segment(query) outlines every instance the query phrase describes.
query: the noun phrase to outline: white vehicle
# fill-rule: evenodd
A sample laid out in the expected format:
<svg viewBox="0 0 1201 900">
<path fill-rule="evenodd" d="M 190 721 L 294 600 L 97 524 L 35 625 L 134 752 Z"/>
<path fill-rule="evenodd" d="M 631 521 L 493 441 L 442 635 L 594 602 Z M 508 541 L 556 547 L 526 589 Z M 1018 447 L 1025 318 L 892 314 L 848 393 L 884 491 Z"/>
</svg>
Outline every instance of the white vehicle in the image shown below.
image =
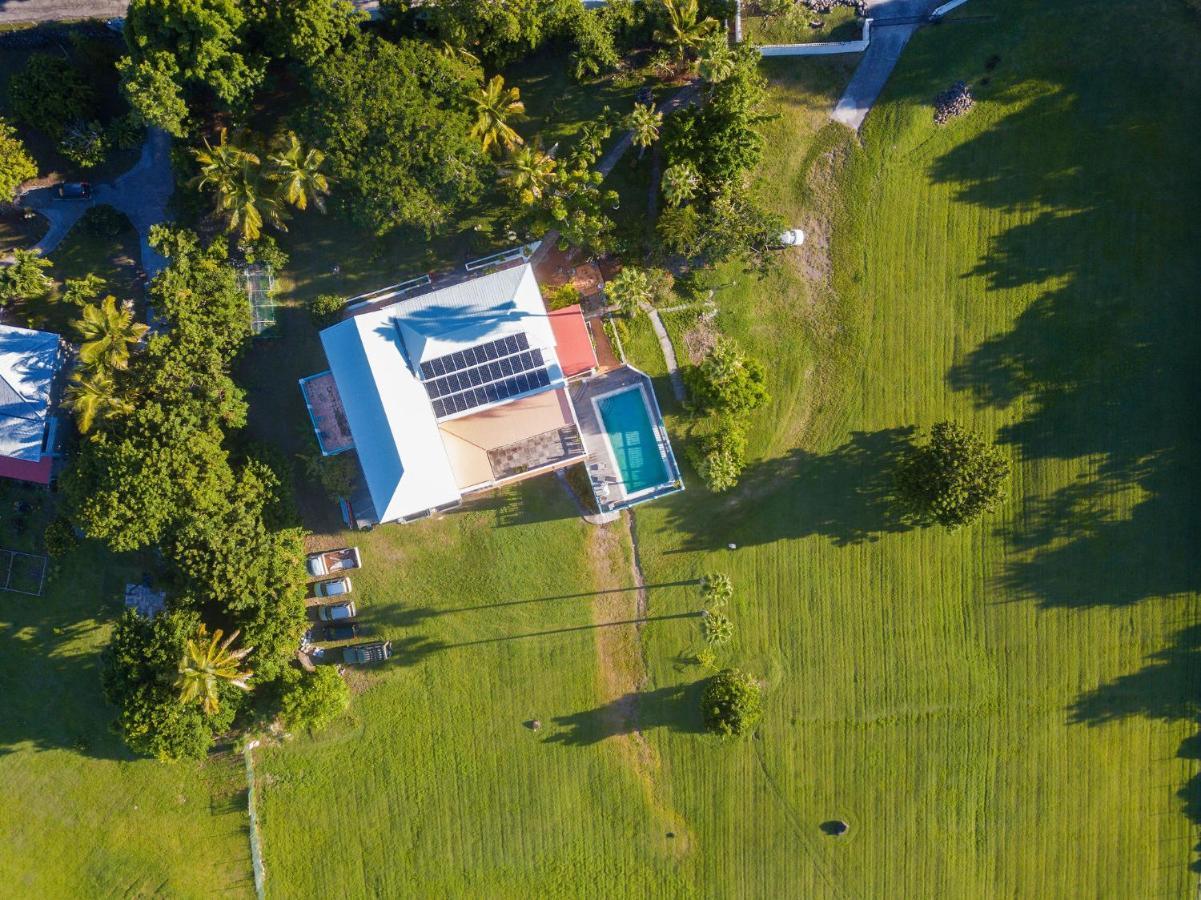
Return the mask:
<svg viewBox="0 0 1201 900">
<path fill-rule="evenodd" d="M 355 569 L 361 567 L 361 557 L 357 547 L 350 547 L 318 552 L 307 555 L 306 560 L 307 571 L 311 577 L 321 577 L 340 571 Z"/>
<path fill-rule="evenodd" d="M 316 597 L 335 597 L 349 594 L 352 590 L 352 584 L 349 577 L 343 577 L 317 583 L 315 590 Z"/>
<path fill-rule="evenodd" d="M 805 235 L 803 230 L 798 228 L 787 231 L 780 235 L 778 239 L 779 246 L 788 247 L 800 246 L 804 243 Z"/>
</svg>

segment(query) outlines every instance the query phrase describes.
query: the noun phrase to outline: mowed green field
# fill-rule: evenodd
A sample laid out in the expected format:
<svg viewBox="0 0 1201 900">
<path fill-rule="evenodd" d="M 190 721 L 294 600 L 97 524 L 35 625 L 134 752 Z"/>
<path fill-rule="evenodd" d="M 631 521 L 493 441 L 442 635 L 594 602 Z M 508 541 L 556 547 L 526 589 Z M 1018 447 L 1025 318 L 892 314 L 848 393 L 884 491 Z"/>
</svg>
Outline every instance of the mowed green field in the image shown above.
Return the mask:
<svg viewBox="0 0 1201 900">
<path fill-rule="evenodd" d="M 400 649 L 398 665 L 362 677 L 351 721 L 317 740 L 302 738 L 262 754 L 264 828 L 271 894 L 554 896 L 1180 896 L 1192 888 L 1195 840 L 1196 548 L 1196 254 L 1187 237 L 1201 197 L 1189 137 L 1198 131 L 1198 27 L 1177 4 L 1060 5 L 992 3 L 994 18 L 919 32 L 859 141 L 822 121 L 845 76 L 845 62 L 774 62 L 769 69 L 777 108 L 760 187 L 781 212 L 810 230 L 810 244 L 764 283 L 743 276 L 719 293 L 721 326 L 769 362 L 773 402 L 754 422 L 754 463 L 738 491 L 717 499 L 696 488 L 635 514 L 649 598 L 641 651 L 625 626 L 525 637 L 516 635 L 622 619 L 633 607 L 628 592 L 572 597 L 623 583 L 626 547 L 622 530 L 583 531 L 550 480 L 523 487 L 497 508 L 362 537 L 364 601 Z M 882 498 L 892 457 L 910 429 L 948 416 L 998 436 L 1016 460 L 1012 496 L 1000 514 L 956 534 L 905 527 Z M 733 661 L 767 680 L 767 717 L 757 740 L 726 746 L 696 734 L 696 625 L 683 616 L 698 606 L 691 579 L 710 568 L 729 570 L 739 588 Z M 946 128 L 933 126 L 930 98 L 960 77 L 973 83 L 977 107 Z M 847 838 L 825 838 L 819 824 L 837 817 L 852 823 Z M 658 372 L 639 324 L 632 357 Z M 648 670 L 632 708 L 620 685 L 640 679 L 643 652 Z"/>
<path fill-rule="evenodd" d="M 111 559 L 94 545 L 86 545 L 54 571 L 41 598 L 0 591 L 0 782 L 6 800 L 0 808 L 0 881 L 7 897 L 167 897 L 196 898 L 253 896 L 246 808 L 246 779 L 240 755 L 226 754 L 202 763 L 169 765 L 131 757 L 108 727 L 114 713 L 102 698 L 98 658 L 120 609 L 124 583 L 142 578 L 137 562 Z"/>
</svg>

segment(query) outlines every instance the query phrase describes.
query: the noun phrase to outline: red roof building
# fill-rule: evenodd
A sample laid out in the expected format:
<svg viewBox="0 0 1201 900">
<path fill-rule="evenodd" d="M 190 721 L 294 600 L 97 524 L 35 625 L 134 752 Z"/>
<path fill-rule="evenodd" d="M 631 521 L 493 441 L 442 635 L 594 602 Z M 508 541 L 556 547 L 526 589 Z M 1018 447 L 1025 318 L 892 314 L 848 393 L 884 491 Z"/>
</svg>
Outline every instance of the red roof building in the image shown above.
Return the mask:
<svg viewBox="0 0 1201 900">
<path fill-rule="evenodd" d="M 580 305 L 576 304 L 571 306 L 549 312 L 550 324 L 555 337 L 557 351 L 561 367 L 566 378 L 570 378 L 593 373 L 598 365 L 596 356 Z"/>
</svg>

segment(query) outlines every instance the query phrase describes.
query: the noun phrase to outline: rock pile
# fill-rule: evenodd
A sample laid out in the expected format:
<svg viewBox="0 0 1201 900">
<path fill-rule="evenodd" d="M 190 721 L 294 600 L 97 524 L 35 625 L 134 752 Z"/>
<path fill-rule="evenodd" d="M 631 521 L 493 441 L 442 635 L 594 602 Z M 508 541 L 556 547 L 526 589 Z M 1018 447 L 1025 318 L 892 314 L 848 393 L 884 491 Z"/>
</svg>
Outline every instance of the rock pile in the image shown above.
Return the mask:
<svg viewBox="0 0 1201 900">
<path fill-rule="evenodd" d="M 936 124 L 941 125 L 956 117 L 965 113 L 972 107 L 974 100 L 968 87 L 964 81 L 958 81 L 947 90 L 939 94 L 934 100 L 934 120 Z"/>
</svg>

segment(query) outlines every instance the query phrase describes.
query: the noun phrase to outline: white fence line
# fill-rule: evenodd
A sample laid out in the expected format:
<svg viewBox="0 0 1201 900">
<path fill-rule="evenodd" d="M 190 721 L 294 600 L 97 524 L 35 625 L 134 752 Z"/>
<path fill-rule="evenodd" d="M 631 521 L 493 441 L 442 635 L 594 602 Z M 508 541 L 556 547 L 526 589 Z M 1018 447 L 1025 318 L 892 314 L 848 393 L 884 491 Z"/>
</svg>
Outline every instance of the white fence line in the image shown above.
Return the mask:
<svg viewBox="0 0 1201 900">
<path fill-rule="evenodd" d="M 817 42 L 789 44 L 765 45 L 758 48 L 763 57 L 784 57 L 830 55 L 849 53 L 860 53 L 866 51 L 870 43 L 870 32 L 873 19 L 867 19 L 864 23 L 861 40 L 852 41 L 832 42 Z"/>
<path fill-rule="evenodd" d="M 934 9 L 930 14 L 930 19 L 938 19 L 967 2 L 967 0 L 952 0 Z"/>
</svg>

